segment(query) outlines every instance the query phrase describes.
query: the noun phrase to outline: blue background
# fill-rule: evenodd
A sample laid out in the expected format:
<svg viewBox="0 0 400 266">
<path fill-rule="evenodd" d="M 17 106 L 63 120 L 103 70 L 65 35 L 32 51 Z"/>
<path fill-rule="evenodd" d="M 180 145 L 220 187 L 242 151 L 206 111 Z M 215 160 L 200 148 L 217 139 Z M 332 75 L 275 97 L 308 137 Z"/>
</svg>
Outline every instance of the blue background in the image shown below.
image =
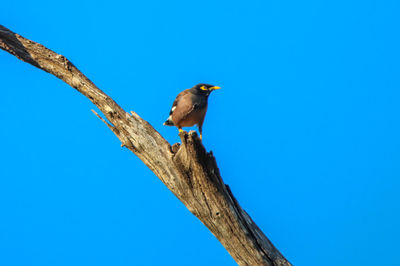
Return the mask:
<svg viewBox="0 0 400 266">
<path fill-rule="evenodd" d="M 128 111 L 133 110 L 147 120 L 171 143 L 179 142 L 176 129 L 162 126 L 177 93 L 201 81 L 223 87 L 211 95 L 204 127 L 204 145 L 215 154 L 223 177 L 241 204 L 282 253 L 295 265 L 399 265 L 400 212 L 400 138 L 400 72 L 399 1 L 228 1 L 7 1 L 2 3 L 1 24 L 66 56 L 86 75 Z M 235 265 L 234 261 L 215 238 L 132 153 L 121 147 L 117 137 L 89 110 L 95 107 L 87 99 L 56 78 L 0 51 L 1 98 L 0 155 L 0 266 L 97 265 Z"/>
</svg>

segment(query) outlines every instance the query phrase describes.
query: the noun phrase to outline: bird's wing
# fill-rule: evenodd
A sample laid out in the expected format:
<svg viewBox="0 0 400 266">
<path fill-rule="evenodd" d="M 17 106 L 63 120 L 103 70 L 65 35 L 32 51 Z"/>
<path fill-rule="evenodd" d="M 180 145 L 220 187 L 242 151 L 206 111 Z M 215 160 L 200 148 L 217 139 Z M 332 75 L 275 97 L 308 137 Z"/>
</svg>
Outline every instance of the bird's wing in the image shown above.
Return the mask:
<svg viewBox="0 0 400 266">
<path fill-rule="evenodd" d="M 191 98 L 193 98 L 192 97 L 191 93 L 183 91 L 177 98 L 175 102 L 174 101 L 175 107 L 175 109 L 173 104 L 172 112 L 171 115 L 172 113 L 173 120 L 179 124 L 178 120 L 179 121 L 185 120 L 192 112 L 196 111 L 199 107 L 199 105 L 195 103 L 194 105 Z"/>
<path fill-rule="evenodd" d="M 185 96 L 186 95 L 191 95 L 189 94 L 190 90 L 188 89 L 187 89 L 183 91 L 178 94 L 174 101 L 169 114 L 170 116 L 173 113 L 177 106 L 177 105 L 181 98 Z"/>
</svg>

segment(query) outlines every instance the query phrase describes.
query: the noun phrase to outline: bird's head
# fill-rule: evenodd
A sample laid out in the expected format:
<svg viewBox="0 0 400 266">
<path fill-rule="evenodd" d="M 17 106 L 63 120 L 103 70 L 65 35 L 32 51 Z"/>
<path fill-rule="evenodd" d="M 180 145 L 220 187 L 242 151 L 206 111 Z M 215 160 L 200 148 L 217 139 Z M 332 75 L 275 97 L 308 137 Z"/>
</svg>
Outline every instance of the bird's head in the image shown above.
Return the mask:
<svg viewBox="0 0 400 266">
<path fill-rule="evenodd" d="M 220 89 L 220 87 L 208 84 L 200 83 L 191 88 L 192 91 L 197 94 L 207 95 L 208 96 L 212 91 Z"/>
</svg>

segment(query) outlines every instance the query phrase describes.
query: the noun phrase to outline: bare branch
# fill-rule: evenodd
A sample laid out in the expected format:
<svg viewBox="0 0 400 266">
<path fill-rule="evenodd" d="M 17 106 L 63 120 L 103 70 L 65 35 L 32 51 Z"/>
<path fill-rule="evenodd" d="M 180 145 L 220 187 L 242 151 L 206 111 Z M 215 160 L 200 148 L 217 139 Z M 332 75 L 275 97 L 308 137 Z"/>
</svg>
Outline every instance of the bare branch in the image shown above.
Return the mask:
<svg viewBox="0 0 400 266">
<path fill-rule="evenodd" d="M 171 146 L 149 123 L 133 112 L 127 113 L 112 99 L 99 89 L 66 58 L 33 41 L 27 39 L 15 33 L 0 25 L 0 48 L 6 51 L 20 59 L 56 76 L 83 94 L 101 110 L 110 123 L 93 111 L 114 133 L 121 140 L 122 144 L 138 156 L 183 203 L 192 213 L 202 221 L 224 246 L 239 265 L 291 265 L 272 244 L 244 210 L 240 206 L 227 185 L 225 185 L 222 179 L 214 157 L 211 152 L 207 152 L 198 137 L 196 132 L 183 132 L 179 134 L 183 145 L 176 144 Z"/>
<path fill-rule="evenodd" d="M 96 111 L 92 109 L 91 111 L 102 121 L 113 131 L 115 130 L 115 127 L 113 126 L 102 118 Z"/>
</svg>

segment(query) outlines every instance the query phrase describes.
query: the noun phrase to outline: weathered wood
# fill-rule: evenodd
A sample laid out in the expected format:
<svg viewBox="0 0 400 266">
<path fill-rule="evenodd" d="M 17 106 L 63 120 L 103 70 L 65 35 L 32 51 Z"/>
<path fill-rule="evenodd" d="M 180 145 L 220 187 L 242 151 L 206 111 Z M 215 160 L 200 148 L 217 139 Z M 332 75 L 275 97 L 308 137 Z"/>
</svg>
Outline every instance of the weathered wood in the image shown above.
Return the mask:
<svg viewBox="0 0 400 266">
<path fill-rule="evenodd" d="M 109 122 L 102 119 L 121 141 L 123 146 L 129 149 L 140 158 L 183 203 L 193 214 L 201 220 L 218 239 L 239 265 L 291 265 L 272 244 L 244 210 L 240 206 L 227 185 L 225 185 L 222 179 L 214 157 L 211 152 L 207 152 L 198 137 L 196 132 L 180 132 L 181 145 L 176 144 L 172 146 L 146 121 L 133 112 L 127 113 L 113 100 L 98 88 L 67 59 L 63 56 L 56 53 L 37 43 L 27 39 L 15 33 L 0 25 L 0 48 L 6 51 L 20 59 L 56 76 L 83 94 L 100 109 Z"/>
</svg>

